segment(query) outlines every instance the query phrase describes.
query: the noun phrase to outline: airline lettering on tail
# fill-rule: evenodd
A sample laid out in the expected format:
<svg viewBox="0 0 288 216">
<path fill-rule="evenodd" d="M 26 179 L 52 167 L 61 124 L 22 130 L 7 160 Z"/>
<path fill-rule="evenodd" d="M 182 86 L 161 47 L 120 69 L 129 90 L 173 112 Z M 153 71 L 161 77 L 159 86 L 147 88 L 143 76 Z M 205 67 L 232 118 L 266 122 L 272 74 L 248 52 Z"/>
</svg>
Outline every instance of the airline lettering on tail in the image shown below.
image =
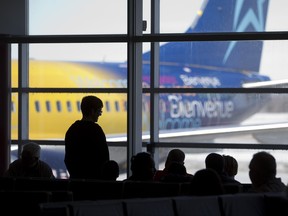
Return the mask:
<svg viewBox="0 0 288 216">
<path fill-rule="evenodd" d="M 258 11 L 257 13 L 253 12 L 255 11 L 251 8 L 250 7 L 241 20 L 238 20 L 241 18 L 239 18 L 242 8 L 243 8 L 244 0 L 237 0 L 235 5 L 235 9 L 233 25 L 233 31 L 240 32 L 244 32 L 247 27 L 251 24 L 257 32 L 258 31 L 264 31 L 265 26 L 264 17 L 263 6 L 266 0 L 257 0 L 257 7 Z M 227 63 L 226 62 L 235 46 L 237 42 L 235 41 L 231 41 L 223 59 L 223 63 Z M 255 14 L 258 14 L 258 18 L 257 15 Z"/>
<path fill-rule="evenodd" d="M 216 77 L 202 77 L 194 76 L 180 75 L 180 77 L 182 80 L 185 86 L 200 86 L 205 88 L 208 87 L 220 87 L 221 85 L 220 80 Z"/>
</svg>

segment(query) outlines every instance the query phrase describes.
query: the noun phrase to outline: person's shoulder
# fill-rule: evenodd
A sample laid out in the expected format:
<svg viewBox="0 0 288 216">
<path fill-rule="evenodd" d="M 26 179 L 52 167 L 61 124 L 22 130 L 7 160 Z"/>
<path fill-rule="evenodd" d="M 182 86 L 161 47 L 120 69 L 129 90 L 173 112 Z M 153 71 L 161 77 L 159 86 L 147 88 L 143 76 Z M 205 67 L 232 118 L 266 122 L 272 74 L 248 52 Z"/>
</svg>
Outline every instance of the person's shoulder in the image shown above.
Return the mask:
<svg viewBox="0 0 288 216">
<path fill-rule="evenodd" d="M 9 167 L 14 167 L 23 165 L 22 164 L 22 160 L 21 159 L 18 159 L 14 160 L 14 161 L 10 163 Z"/>
<path fill-rule="evenodd" d="M 53 173 L 53 171 L 50 165 L 47 163 L 41 160 L 38 161 L 40 162 L 38 162 L 40 166 L 39 165 L 40 169 L 41 170 L 39 170 L 41 174 L 40 173 L 41 177 L 45 177 L 49 178 L 54 179 L 55 177 Z"/>
<path fill-rule="evenodd" d="M 51 166 L 49 164 L 42 160 L 39 160 L 39 162 L 40 166 L 46 168 L 47 169 L 51 169 L 52 170 Z"/>
<path fill-rule="evenodd" d="M 67 130 L 67 132 L 66 133 L 71 131 L 78 127 L 81 121 L 80 120 L 76 120 L 75 122 L 71 124 Z"/>
</svg>

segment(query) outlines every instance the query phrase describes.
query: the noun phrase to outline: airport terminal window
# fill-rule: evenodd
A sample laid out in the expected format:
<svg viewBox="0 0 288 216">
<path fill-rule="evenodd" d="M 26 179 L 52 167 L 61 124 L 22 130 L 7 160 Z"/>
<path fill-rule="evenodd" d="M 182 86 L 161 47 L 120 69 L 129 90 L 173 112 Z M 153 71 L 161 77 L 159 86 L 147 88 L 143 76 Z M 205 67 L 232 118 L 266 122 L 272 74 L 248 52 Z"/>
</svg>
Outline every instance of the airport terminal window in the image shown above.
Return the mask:
<svg viewBox="0 0 288 216">
<path fill-rule="evenodd" d="M 15 105 L 14 101 L 12 101 L 11 106 L 11 112 L 15 112 L 16 110 L 15 109 Z"/>
<path fill-rule="evenodd" d="M 117 101 L 115 101 L 114 105 L 115 103 L 115 109 L 118 113 L 120 111 L 119 102 Z"/>
<path fill-rule="evenodd" d="M 51 105 L 50 101 L 47 101 L 45 102 L 46 106 L 46 111 L 51 112 Z"/>
<path fill-rule="evenodd" d="M 151 100 L 159 96 L 159 107 L 159 112 L 153 113 L 154 117 L 159 123 L 159 134 L 171 129 L 187 129 L 194 132 L 198 131 L 204 123 L 208 126 L 219 126 L 217 129 L 234 123 L 243 126 L 238 119 L 246 117 L 244 113 L 238 110 L 251 110 L 247 117 L 257 109 L 261 108 L 262 100 L 272 95 L 271 110 L 275 110 L 276 101 L 288 101 L 286 94 L 254 93 L 249 92 L 249 86 L 245 92 L 229 94 L 226 92 L 212 93 L 220 88 L 241 88 L 243 83 L 257 80 L 260 76 L 256 67 L 261 68 L 262 81 L 269 81 L 265 75 L 273 72 L 274 78 L 282 80 L 275 75 L 275 71 L 284 71 L 275 61 L 288 62 L 286 58 L 287 47 L 285 51 L 287 41 L 282 40 L 262 41 L 234 41 L 192 42 L 188 39 L 177 41 L 181 36 L 171 35 L 172 41 L 162 41 L 161 33 L 179 33 L 195 31 L 204 33 L 223 32 L 229 23 L 217 25 L 217 19 L 210 22 L 202 22 L 201 18 L 205 17 L 204 10 L 208 3 L 219 4 L 219 1 L 205 1 L 182 3 L 176 8 L 175 2 L 161 1 L 160 10 L 160 36 L 156 34 L 147 35 L 153 37 L 137 36 L 136 41 L 143 44 L 143 65 L 142 69 L 143 89 L 149 93 L 143 93 L 142 114 L 143 131 L 148 134 L 154 119 L 151 119 L 152 104 Z M 88 93 L 99 94 L 103 98 L 110 98 L 109 88 L 127 89 L 128 72 L 126 67 L 134 58 L 127 59 L 128 43 L 136 42 L 120 34 L 121 41 L 115 43 L 102 38 L 94 43 L 82 43 L 45 44 L 30 44 L 30 70 L 37 71 L 36 78 L 30 73 L 30 77 L 28 91 L 33 91 L 37 88 L 56 88 L 46 95 L 51 95 L 59 90 L 65 92 L 66 88 L 70 88 L 72 93 L 78 94 L 79 90 Z M 235 143 L 242 145 L 247 143 L 247 148 L 254 148 L 266 134 L 252 138 L 257 141 L 251 141 L 247 134 L 235 137 L 218 138 L 214 135 L 202 138 L 199 134 L 192 137 L 170 138 L 160 136 L 156 143 L 159 147 L 171 146 L 173 142 L 179 146 L 184 146 L 187 153 L 193 153 L 208 149 L 206 143 L 219 145 L 221 150 L 229 149 Z M 123 115 L 122 106 L 127 111 L 127 92 L 124 96 L 117 101 L 105 101 L 106 111 L 111 113 L 101 116 L 100 123 L 108 122 L 107 118 L 112 116 L 123 125 L 121 133 L 127 134 L 127 112 Z M 30 134 L 30 139 L 54 139 L 58 131 L 50 125 L 39 127 L 45 119 L 45 114 L 39 119 L 33 118 L 33 112 L 29 110 L 31 126 L 30 130 L 36 133 Z M 99 31 L 106 34 L 113 34 L 106 37 L 118 41 L 114 34 L 126 32 L 126 28 L 123 32 L 123 25 L 115 30 L 112 26 L 104 24 Z M 159 62 L 151 57 L 152 43 L 160 39 Z M 37 32 L 35 23 L 32 23 L 31 35 L 36 34 L 49 35 L 51 30 L 42 24 L 41 29 Z M 256 26 L 261 33 L 263 29 L 263 19 L 258 19 L 260 13 L 256 13 L 256 22 L 249 26 L 249 30 Z M 262 124 L 266 116 L 262 109 L 254 122 Z M 154 74 L 159 75 L 159 88 L 151 82 L 151 78 Z M 271 112 L 268 119 L 276 122 L 274 118 L 286 120 L 275 113 Z M 67 100 L 66 107 L 69 113 L 73 111 L 71 102 Z M 48 53 L 47 59 L 39 62 L 35 53 L 40 53 L 39 59 Z M 231 114 L 232 108 L 235 113 L 233 120 L 229 122 L 226 117 Z M 36 112 L 40 112 L 40 101 L 36 100 L 35 105 Z M 62 118 L 66 121 L 72 115 L 63 116 L 57 115 L 57 121 Z M 17 74 L 16 61 L 13 61 L 12 73 Z M 43 82 L 51 77 L 60 77 L 54 82 Z M 235 22 L 234 28 L 226 32 L 237 32 L 235 19 L 226 19 Z M 144 34 L 152 32 L 149 19 L 148 22 L 148 29 Z M 57 111 L 61 110 L 61 102 L 56 101 Z M 80 101 L 77 97 L 77 104 L 78 116 L 80 111 Z M 277 107 L 284 107 L 283 114 L 288 104 L 281 103 Z M 158 63 L 159 69 L 150 67 L 154 62 Z M 13 86 L 18 86 L 18 80 L 13 77 Z M 58 49 L 65 52 L 63 56 L 58 57 Z M 59 28 L 55 34 L 63 33 L 64 28 Z M 34 14 L 31 20 L 35 20 L 36 10 L 29 10 Z M 243 82 L 234 83 L 239 77 L 243 78 Z M 126 6 L 124 26 L 126 27 L 127 14 Z M 222 7 L 215 7 L 217 12 L 222 11 Z M 104 94 L 99 88 L 109 89 Z M 170 10 L 165 7 L 172 3 L 173 5 Z M 46 104 L 46 109 L 51 110 L 51 105 Z M 85 52 L 90 59 L 83 59 Z M 52 135 L 48 135 L 42 132 L 50 131 Z M 233 12 L 229 10 L 227 15 L 232 16 Z M 244 122 L 247 126 L 252 126 L 250 122 Z M 273 21 L 267 27 L 271 30 Z M 127 1 L 122 1 L 123 5 L 127 6 Z M 260 65 L 259 57 L 264 59 Z M 87 32 L 79 30 L 81 35 Z M 187 49 L 193 47 L 193 53 Z M 90 74 L 99 74 L 96 78 Z M 258 47 L 264 42 L 265 47 Z M 252 54 L 257 51 L 257 58 Z M 18 93 L 22 94 L 21 89 L 17 89 Z M 262 49 L 267 51 L 261 55 Z M 192 18 L 197 19 L 192 24 Z M 283 48 L 279 53 L 277 48 Z M 76 70 L 81 70 L 80 76 Z M 189 154 L 188 158 L 196 155 Z M 215 76 L 219 72 L 222 76 Z M 68 75 L 71 75 L 71 79 L 67 79 Z M 198 144 L 204 143 L 202 148 Z M 76 58 L 73 53 L 79 54 Z M 244 59 L 250 60 L 247 64 Z M 220 115 L 224 118 L 215 118 Z M 259 9 L 249 10 L 254 12 Z M 176 20 L 181 20 L 179 25 Z M 68 29 L 66 34 L 71 34 Z M 146 21 L 147 15 L 143 15 Z M 64 138 L 58 135 L 58 139 Z M 271 140 L 267 144 L 273 144 Z M 288 144 L 286 140 L 283 146 Z M 124 160 L 128 159 L 125 154 Z M 185 14 L 184 10 L 190 12 Z M 232 67 L 237 63 L 236 68 Z M 61 50 L 61 46 L 66 48 Z M 245 100 L 245 104 L 241 102 Z"/>
<path fill-rule="evenodd" d="M 124 101 L 124 110 L 127 111 L 127 101 Z"/>
<path fill-rule="evenodd" d="M 67 101 L 66 103 L 67 107 L 67 111 L 70 112 L 72 111 L 72 106 L 70 101 Z"/>
<path fill-rule="evenodd" d="M 61 104 L 61 102 L 60 101 L 56 101 L 56 103 L 57 111 L 60 112 L 62 111 Z"/>
<path fill-rule="evenodd" d="M 81 110 L 81 102 L 79 101 L 76 102 L 77 111 L 80 112 Z"/>
<path fill-rule="evenodd" d="M 36 112 L 40 112 L 40 102 L 39 101 L 35 101 L 35 108 Z"/>
<path fill-rule="evenodd" d="M 105 108 L 107 112 L 110 112 L 110 105 L 109 101 L 105 101 Z"/>
</svg>

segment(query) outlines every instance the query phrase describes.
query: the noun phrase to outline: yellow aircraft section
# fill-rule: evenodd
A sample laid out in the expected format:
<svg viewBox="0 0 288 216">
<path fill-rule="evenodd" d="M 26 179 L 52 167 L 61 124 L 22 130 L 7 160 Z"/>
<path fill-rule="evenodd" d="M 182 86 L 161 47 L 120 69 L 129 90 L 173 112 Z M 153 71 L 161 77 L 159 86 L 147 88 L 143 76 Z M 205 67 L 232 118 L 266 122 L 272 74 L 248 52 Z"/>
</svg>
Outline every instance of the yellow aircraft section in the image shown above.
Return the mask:
<svg viewBox="0 0 288 216">
<path fill-rule="evenodd" d="M 64 139 L 65 133 L 69 126 L 76 120 L 81 119 L 82 115 L 80 109 L 81 98 L 88 93 L 29 93 L 29 139 L 51 139 L 60 140 Z M 74 62 L 40 61 L 30 60 L 29 65 L 29 87 L 34 88 L 110 88 L 108 80 L 115 79 L 115 77 L 111 77 L 111 73 L 92 66 Z M 127 99 L 127 94 L 100 94 L 90 93 L 102 99 L 104 104 L 103 113 L 98 122 L 103 128 L 104 132 L 108 135 L 125 135 L 127 128 L 127 109 L 126 105 Z M 17 94 L 13 92 L 12 99 L 12 139 L 17 139 L 18 117 L 18 101 Z M 13 61 L 12 66 L 12 86 L 15 88 L 18 84 L 17 65 L 18 61 Z"/>
</svg>

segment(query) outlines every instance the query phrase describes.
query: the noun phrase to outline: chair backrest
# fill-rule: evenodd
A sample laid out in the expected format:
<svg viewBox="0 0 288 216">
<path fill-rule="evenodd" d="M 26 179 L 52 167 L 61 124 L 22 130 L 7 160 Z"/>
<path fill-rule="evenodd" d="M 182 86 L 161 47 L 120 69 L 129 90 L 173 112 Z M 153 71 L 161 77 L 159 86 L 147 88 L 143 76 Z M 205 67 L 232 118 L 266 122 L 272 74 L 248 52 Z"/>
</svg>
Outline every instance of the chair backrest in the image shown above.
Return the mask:
<svg viewBox="0 0 288 216">
<path fill-rule="evenodd" d="M 266 216 L 273 216 L 277 214 L 277 216 L 287 216 L 288 214 L 288 197 L 286 193 L 287 192 L 279 192 L 275 193 L 273 192 L 271 193 L 264 193 L 265 202 L 265 206 Z"/>
<path fill-rule="evenodd" d="M 71 216 L 80 216 L 78 215 L 85 216 L 93 216 L 97 215 L 114 216 L 125 216 L 125 213 L 123 203 L 121 200 L 104 200 L 99 201 L 80 201 L 71 203 L 70 207 L 71 209 Z"/>
<path fill-rule="evenodd" d="M 39 205 L 42 203 L 46 203 L 50 202 L 52 196 L 52 192 L 42 191 L 2 191 L 0 194 L 1 211 L 0 215 L 25 215 L 34 216 L 39 215 L 40 209 Z"/>
<path fill-rule="evenodd" d="M 248 193 L 247 194 L 241 193 L 242 194 L 237 194 L 231 195 L 233 194 L 219 196 L 222 208 L 225 216 L 240 216 L 247 215 L 260 216 L 264 216 L 265 214 L 264 194 Z"/>
<path fill-rule="evenodd" d="M 43 216 L 70 216 L 70 211 L 69 204 L 70 202 L 52 202 L 48 203 L 43 203 L 39 204 L 40 211 L 40 215 Z"/>
<path fill-rule="evenodd" d="M 15 180 L 15 178 L 9 177 L 0 177 L 0 190 L 5 191 L 9 191 L 14 190 Z"/>
<path fill-rule="evenodd" d="M 221 210 L 219 205 L 218 196 L 188 196 L 184 197 L 175 197 L 174 199 L 176 211 L 178 216 L 188 216 L 192 215 L 211 216 L 209 215 L 217 216 L 221 216 Z"/>
<path fill-rule="evenodd" d="M 165 198 L 167 197 L 163 198 L 154 198 L 134 199 L 129 199 L 124 202 L 128 216 L 148 216 L 146 215 L 153 216 L 176 216 L 175 211 L 173 207 L 173 200 L 170 198 Z"/>
</svg>

